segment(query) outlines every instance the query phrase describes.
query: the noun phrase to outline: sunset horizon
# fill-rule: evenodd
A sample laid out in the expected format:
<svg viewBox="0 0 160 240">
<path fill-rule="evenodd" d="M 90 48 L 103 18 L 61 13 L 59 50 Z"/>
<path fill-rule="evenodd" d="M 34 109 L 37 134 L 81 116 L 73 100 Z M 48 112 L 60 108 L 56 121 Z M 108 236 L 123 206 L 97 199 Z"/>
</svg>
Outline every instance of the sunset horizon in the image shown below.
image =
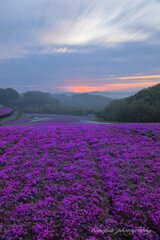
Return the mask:
<svg viewBox="0 0 160 240">
<path fill-rule="evenodd" d="M 131 91 L 135 92 L 149 86 L 160 83 L 160 45 L 159 41 L 160 31 L 160 20 L 159 16 L 160 2 L 157 0 L 150 1 L 144 0 L 136 0 L 131 3 L 130 0 L 122 0 L 120 3 L 115 0 L 102 0 L 98 2 L 95 0 L 76 0 L 73 5 L 73 0 L 45 0 L 33 1 L 29 0 L 15 1 L 8 0 L 0 2 L 0 29 L 1 33 L 0 40 L 0 88 L 10 87 L 15 89 L 19 92 L 34 91 L 57 92 L 70 91 L 77 92 L 100 91 Z"/>
</svg>

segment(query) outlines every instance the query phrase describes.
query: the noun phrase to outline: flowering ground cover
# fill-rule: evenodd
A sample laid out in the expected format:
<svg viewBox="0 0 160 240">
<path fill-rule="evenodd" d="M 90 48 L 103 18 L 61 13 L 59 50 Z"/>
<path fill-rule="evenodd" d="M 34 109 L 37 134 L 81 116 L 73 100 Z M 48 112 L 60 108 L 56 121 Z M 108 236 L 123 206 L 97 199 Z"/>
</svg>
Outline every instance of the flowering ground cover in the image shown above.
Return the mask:
<svg viewBox="0 0 160 240">
<path fill-rule="evenodd" d="M 13 113 L 13 109 L 12 109 L 8 107 L 0 107 L 0 118 L 1 118 Z"/>
<path fill-rule="evenodd" d="M 160 239 L 160 124 L 119 124 L 107 125 L 85 124 L 53 124 L 46 125 L 42 124 L 27 126 L 10 126 L 0 127 L 0 239 L 25 239 L 48 240 L 52 239 L 77 240 L 90 240 L 131 239 L 136 240 L 141 239 L 156 240 Z"/>
</svg>

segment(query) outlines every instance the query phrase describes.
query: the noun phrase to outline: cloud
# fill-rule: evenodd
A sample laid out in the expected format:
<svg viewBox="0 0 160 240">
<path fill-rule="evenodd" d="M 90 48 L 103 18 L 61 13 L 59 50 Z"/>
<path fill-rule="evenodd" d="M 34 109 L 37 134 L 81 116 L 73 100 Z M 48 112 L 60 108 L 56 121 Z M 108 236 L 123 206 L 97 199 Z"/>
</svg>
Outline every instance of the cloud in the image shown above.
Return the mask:
<svg viewBox="0 0 160 240">
<path fill-rule="evenodd" d="M 148 22 L 149 4 L 144 1 L 137 1 L 130 3 L 130 1 L 122 0 L 120 5 L 117 1 L 113 0 L 111 5 L 111 1 L 106 1 L 94 2 L 89 9 L 84 7 L 84 11 L 83 11 L 73 19 L 72 17 L 70 18 L 66 17 L 65 14 L 62 16 L 61 20 L 49 24 L 48 28 L 42 29 L 39 36 L 39 40 L 46 44 L 75 45 L 94 44 L 106 46 L 115 46 L 121 43 L 133 41 L 142 41 L 147 40 L 153 36 L 156 28 L 159 30 L 156 19 L 155 21 Z M 155 4 L 149 7 L 151 7 L 155 9 Z M 157 8 L 156 10 L 156 16 L 158 15 Z M 142 3 L 144 4 L 142 9 Z M 84 1 L 85 3 L 90 2 Z M 152 15 L 152 19 L 154 18 Z M 147 28 L 149 28 L 149 32 Z"/>
<path fill-rule="evenodd" d="M 136 75 L 138 76 L 130 76 L 120 77 L 116 79 L 123 80 L 134 80 L 139 79 L 137 80 L 144 79 L 146 80 L 147 79 L 151 80 L 149 79 L 159 79 L 160 81 L 160 75 L 143 75 L 145 76 L 141 75 L 143 76 L 139 75 L 140 76 Z"/>
<path fill-rule="evenodd" d="M 20 91 L 26 91 L 29 89 L 25 85 L 35 85 L 37 89 L 50 92 L 58 90 L 63 91 L 63 86 L 101 86 L 105 84 L 110 84 L 123 83 L 153 82 L 159 79 L 155 78 L 133 79 L 138 76 L 147 76 L 158 75 L 160 74 L 159 63 L 160 56 L 158 47 L 148 44 L 136 42 L 134 43 L 125 44 L 118 48 L 89 47 L 89 49 L 85 47 L 78 48 L 79 52 L 76 51 L 71 53 L 59 53 L 65 51 L 65 47 L 61 49 L 61 45 L 54 50 L 61 52 L 52 54 L 52 46 L 47 49 L 42 47 L 34 52 L 34 49 L 29 49 L 32 54 L 27 56 L 27 54 L 22 58 L 17 58 L 13 60 L 0 63 L 0 70 L 1 74 L 0 79 L 1 87 L 13 87 Z M 133 78 L 123 80 L 118 78 L 129 78 Z M 39 51 L 39 55 L 35 53 Z M 50 50 L 51 54 L 49 54 Z"/>
<path fill-rule="evenodd" d="M 9 44 L 2 44 L 4 45 L 0 45 L 0 61 L 4 60 L 3 61 L 10 59 L 21 58 L 21 57 L 26 55 L 28 53 L 23 47 L 19 45 Z"/>
<path fill-rule="evenodd" d="M 0 39 L 0 44 L 3 48 L 7 43 L 8 49 L 5 54 L 0 52 L 0 59 L 4 59 L 11 57 L 24 56 L 24 52 L 28 54 L 32 54 L 31 49 L 34 49 L 34 53 L 41 54 L 40 50 L 43 46 L 44 51 L 48 51 L 49 47 L 56 51 L 50 51 L 51 54 L 57 53 L 56 49 L 58 45 L 61 53 L 66 54 L 71 51 L 71 47 L 75 46 L 74 51 L 78 51 L 78 48 L 82 46 L 91 46 L 116 47 L 121 44 L 132 42 L 146 41 L 152 44 L 159 43 L 157 35 L 160 33 L 160 18 L 159 13 L 160 3 L 155 0 L 150 1 L 146 0 L 136 0 L 131 2 L 130 0 L 121 0 L 120 2 L 116 0 L 91 0 L 53 0 L 33 0 L 35 1 L 27 0 L 8 0 L 0 2 L 0 30 L 1 34 Z M 14 52 L 12 49 L 14 44 L 16 46 Z M 61 51 L 63 47 L 67 51 Z"/>
<path fill-rule="evenodd" d="M 115 46 L 121 43 L 132 41 L 143 41 L 149 38 L 150 33 L 146 33 L 140 30 L 135 30 L 137 31 L 123 29 L 121 26 L 109 24 L 104 24 L 102 19 L 95 16 L 91 17 L 87 16 L 82 16 L 74 22 L 70 21 L 61 22 L 55 30 L 54 27 L 50 27 L 49 29 L 44 31 L 38 36 L 42 44 L 46 44 L 53 45 L 53 44 L 60 45 L 64 45 L 71 46 L 75 45 L 79 46 L 87 44 L 88 45 L 92 45 Z"/>
<path fill-rule="evenodd" d="M 34 88 L 50 91 L 57 89 L 63 90 L 63 87 L 77 86 L 103 89 L 109 86 L 118 88 L 118 82 L 120 87 L 133 86 L 124 84 L 134 84 L 140 87 L 150 83 L 158 82 L 159 78 L 155 76 L 150 79 L 151 75 L 160 75 L 160 45 L 159 41 L 160 35 L 160 2 L 156 0 L 149 1 L 147 0 L 123 0 L 119 1 L 115 0 L 34 0 L 0 0 L 0 70 L 1 74 L 0 79 L 1 86 L 11 86 L 20 89 L 20 91 Z"/>
</svg>

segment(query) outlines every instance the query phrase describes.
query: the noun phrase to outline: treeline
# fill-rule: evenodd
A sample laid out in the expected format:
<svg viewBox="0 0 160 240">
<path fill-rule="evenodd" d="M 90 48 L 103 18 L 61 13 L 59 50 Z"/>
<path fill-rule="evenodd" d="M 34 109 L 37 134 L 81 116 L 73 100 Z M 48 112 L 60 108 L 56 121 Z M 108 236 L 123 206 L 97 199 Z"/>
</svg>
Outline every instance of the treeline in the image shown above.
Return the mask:
<svg viewBox="0 0 160 240">
<path fill-rule="evenodd" d="M 0 89 L 0 104 L 11 107 L 22 112 L 27 113 L 56 113 L 59 111 L 60 103 L 55 99 L 48 93 L 38 92 L 39 91 L 28 92 L 21 94 L 19 94 L 16 90 L 9 88 L 5 88 L 7 89 Z"/>
<path fill-rule="evenodd" d="M 123 99 L 117 100 L 112 101 L 105 109 L 105 110 L 98 113 L 97 112 L 97 116 L 104 120 L 108 121 L 125 122 L 160 122 L 160 84 L 154 86 L 140 91 L 136 94 L 133 96 L 128 97 Z"/>
<path fill-rule="evenodd" d="M 132 96 L 122 99 L 117 100 L 113 100 L 109 98 L 100 96 L 95 96 L 88 94 L 74 94 L 70 96 L 63 94 L 51 94 L 38 91 L 31 91 L 21 94 L 19 94 L 16 90 L 9 88 L 4 89 L 0 89 L 0 105 L 2 104 L 24 113 L 33 113 L 56 114 L 63 114 L 80 115 L 96 113 L 97 117 L 101 118 L 101 119 L 106 121 L 123 122 L 160 122 L 160 84 L 151 87 L 143 90 Z"/>
<path fill-rule="evenodd" d="M 24 113 L 55 114 L 64 114 L 81 115 L 93 113 L 97 110 L 103 109 L 111 100 L 110 98 L 99 96 L 95 96 L 88 94 L 80 94 L 68 96 L 64 94 L 51 94 L 38 91 L 31 91 L 21 94 L 20 94 L 15 90 L 11 88 L 7 88 L 5 89 L 0 89 L 0 104 L 2 104 L 6 106 L 11 107 L 19 111 Z"/>
</svg>

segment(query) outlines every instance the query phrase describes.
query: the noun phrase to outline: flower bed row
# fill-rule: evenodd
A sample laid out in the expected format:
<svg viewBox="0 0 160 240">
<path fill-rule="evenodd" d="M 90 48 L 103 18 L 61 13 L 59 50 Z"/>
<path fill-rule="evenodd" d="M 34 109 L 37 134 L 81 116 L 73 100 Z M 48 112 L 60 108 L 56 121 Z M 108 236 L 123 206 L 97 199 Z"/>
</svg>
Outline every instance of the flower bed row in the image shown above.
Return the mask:
<svg viewBox="0 0 160 240">
<path fill-rule="evenodd" d="M 48 125 L 0 127 L 0 233 L 1 239 L 66 239 L 64 240 L 81 239 L 91 240 L 102 239 L 131 239 L 135 240 L 140 239 L 160 239 L 160 200 L 160 186 L 159 182 L 160 176 L 160 124 L 91 125 L 73 124 L 75 125 Z"/>
<path fill-rule="evenodd" d="M 0 107 L 0 119 L 3 118 L 7 117 L 13 114 L 14 112 L 14 110 L 8 107 Z"/>
</svg>

